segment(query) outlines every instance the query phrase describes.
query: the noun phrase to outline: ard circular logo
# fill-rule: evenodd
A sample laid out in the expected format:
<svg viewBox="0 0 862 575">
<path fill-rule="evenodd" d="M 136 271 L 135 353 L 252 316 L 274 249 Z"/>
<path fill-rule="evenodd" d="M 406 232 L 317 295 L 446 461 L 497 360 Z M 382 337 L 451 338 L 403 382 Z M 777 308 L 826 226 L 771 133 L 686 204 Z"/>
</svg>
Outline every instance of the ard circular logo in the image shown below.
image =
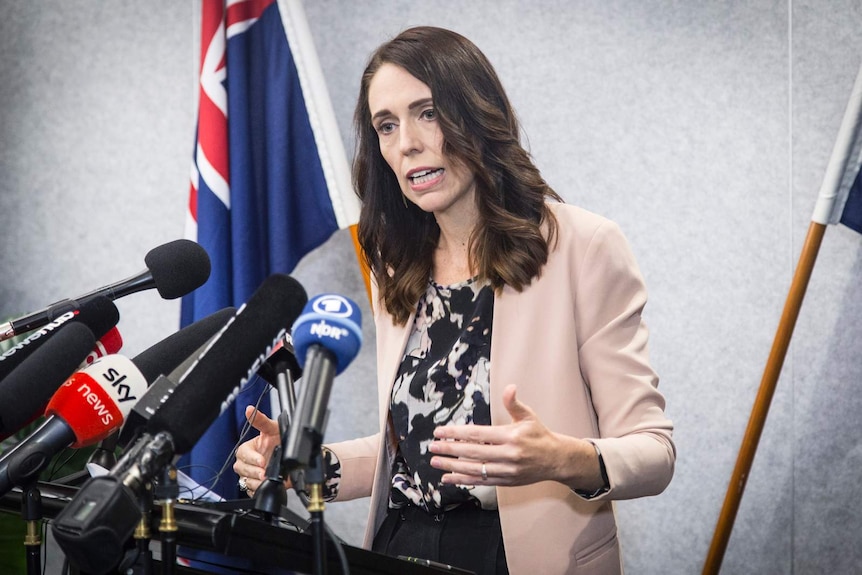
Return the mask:
<svg viewBox="0 0 862 575">
<path fill-rule="evenodd" d="M 313 303 L 313 310 L 318 313 L 333 317 L 340 317 L 349 318 L 353 313 L 353 308 L 350 301 L 346 298 L 339 295 L 332 294 L 318 297 Z"/>
</svg>

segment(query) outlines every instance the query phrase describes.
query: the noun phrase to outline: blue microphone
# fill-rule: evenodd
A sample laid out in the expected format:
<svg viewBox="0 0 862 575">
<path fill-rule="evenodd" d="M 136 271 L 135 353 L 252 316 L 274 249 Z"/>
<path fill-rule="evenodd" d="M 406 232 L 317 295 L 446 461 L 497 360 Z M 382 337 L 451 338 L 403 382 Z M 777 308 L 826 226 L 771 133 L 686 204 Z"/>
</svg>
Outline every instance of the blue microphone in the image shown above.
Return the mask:
<svg viewBox="0 0 862 575">
<path fill-rule="evenodd" d="M 361 313 L 357 304 L 348 298 L 337 294 L 321 294 L 311 299 L 293 325 L 291 334 L 296 358 L 303 369 L 302 392 L 291 421 L 288 439 L 282 457 L 283 467 L 288 471 L 302 467 L 308 467 L 312 456 L 321 446 L 325 428 L 329 397 L 334 377 L 342 372 L 357 355 L 362 342 L 361 325 Z"/>
</svg>

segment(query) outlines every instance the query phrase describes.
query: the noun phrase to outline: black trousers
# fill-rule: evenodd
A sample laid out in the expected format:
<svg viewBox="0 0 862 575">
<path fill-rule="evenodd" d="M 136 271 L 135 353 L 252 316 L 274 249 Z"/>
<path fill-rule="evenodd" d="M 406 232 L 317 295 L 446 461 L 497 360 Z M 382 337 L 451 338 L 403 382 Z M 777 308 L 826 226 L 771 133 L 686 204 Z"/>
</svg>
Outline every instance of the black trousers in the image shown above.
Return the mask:
<svg viewBox="0 0 862 575">
<path fill-rule="evenodd" d="M 372 550 L 392 556 L 403 556 L 427 559 L 473 571 L 478 575 L 508 575 L 506 560 L 498 511 L 483 510 L 473 503 L 465 503 L 452 510 L 438 515 L 430 515 L 420 508 L 411 505 L 400 509 L 390 509 L 374 540 Z"/>
</svg>

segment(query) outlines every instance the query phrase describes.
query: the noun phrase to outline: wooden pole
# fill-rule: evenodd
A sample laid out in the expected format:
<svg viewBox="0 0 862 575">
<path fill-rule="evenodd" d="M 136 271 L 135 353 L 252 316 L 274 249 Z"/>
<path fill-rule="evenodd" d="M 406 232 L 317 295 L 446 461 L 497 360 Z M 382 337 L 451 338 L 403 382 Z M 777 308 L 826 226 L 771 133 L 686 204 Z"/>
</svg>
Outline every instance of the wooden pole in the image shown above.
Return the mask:
<svg viewBox="0 0 862 575">
<path fill-rule="evenodd" d="M 734 522 L 772 399 L 804 297 L 824 234 L 827 225 L 812 221 L 809 227 L 766 365 L 724 501 L 703 570 L 703 575 L 715 575 L 719 572 Z"/>
</svg>

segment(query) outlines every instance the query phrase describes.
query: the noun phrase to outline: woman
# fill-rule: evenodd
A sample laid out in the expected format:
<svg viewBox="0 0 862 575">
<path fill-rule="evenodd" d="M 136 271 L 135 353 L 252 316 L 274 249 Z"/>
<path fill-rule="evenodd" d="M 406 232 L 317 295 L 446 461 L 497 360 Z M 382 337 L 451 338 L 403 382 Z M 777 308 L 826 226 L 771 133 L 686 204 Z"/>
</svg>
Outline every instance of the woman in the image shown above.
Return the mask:
<svg viewBox="0 0 862 575">
<path fill-rule="evenodd" d="M 452 31 L 420 26 L 404 32 L 375 51 L 363 75 L 355 116 L 357 139 L 353 181 L 361 199 L 360 240 L 373 273 L 377 338 L 380 433 L 371 437 L 325 446 L 330 494 L 335 501 L 372 496 L 365 546 L 393 555 L 419 556 L 484 573 L 614 573 L 623 569 L 611 500 L 659 494 L 671 480 L 675 459 L 672 430 L 647 354 L 648 331 L 641 318 L 647 292 L 632 253 L 617 226 L 606 219 L 565 203 L 549 188 L 519 142 L 519 124 L 491 64 L 471 42 Z M 277 426 L 269 419 L 257 417 L 261 436 L 240 446 L 234 468 L 253 492 L 264 476 L 266 459 L 277 438 Z"/>
</svg>

